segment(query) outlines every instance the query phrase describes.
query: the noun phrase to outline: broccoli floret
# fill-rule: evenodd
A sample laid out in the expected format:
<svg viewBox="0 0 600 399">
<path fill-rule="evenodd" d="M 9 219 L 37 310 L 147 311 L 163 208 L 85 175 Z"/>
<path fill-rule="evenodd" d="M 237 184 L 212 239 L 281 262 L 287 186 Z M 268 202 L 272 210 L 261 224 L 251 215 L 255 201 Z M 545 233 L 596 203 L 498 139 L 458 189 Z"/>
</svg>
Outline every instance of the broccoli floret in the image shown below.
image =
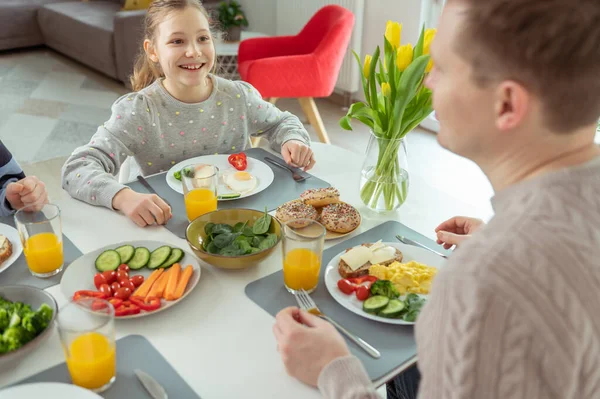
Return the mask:
<svg viewBox="0 0 600 399">
<path fill-rule="evenodd" d="M 19 316 L 17 312 L 14 312 L 9 322 L 9 328 L 14 327 L 20 325 L 21 321 L 21 317 Z"/>
<path fill-rule="evenodd" d="M 13 313 L 17 314 L 22 318 L 26 315 L 30 313 L 34 313 L 30 305 L 25 304 L 21 302 L 14 302 L 13 305 Z"/>
<path fill-rule="evenodd" d="M 43 304 L 37 312 L 33 313 L 29 313 L 22 318 L 21 324 L 23 328 L 32 333 L 36 335 L 42 332 L 48 325 L 51 319 L 52 319 L 53 311 L 47 304 Z"/>
<path fill-rule="evenodd" d="M 192 178 L 193 178 L 195 174 L 194 168 L 191 166 L 187 166 L 182 169 L 181 173 L 187 177 Z"/>
<path fill-rule="evenodd" d="M 373 296 L 377 295 L 381 295 L 393 299 L 397 298 L 401 295 L 394 286 L 391 281 L 387 280 L 376 280 L 372 285 L 370 291 Z"/>
<path fill-rule="evenodd" d="M 48 324 L 51 320 L 53 316 L 53 309 L 48 305 L 44 303 L 40 307 L 37 312 L 40 316 L 47 326 Z"/>
<path fill-rule="evenodd" d="M 4 331 L 9 326 L 10 322 L 10 317 L 9 313 L 6 309 L 2 308 L 0 308 L 0 333 Z"/>
<path fill-rule="evenodd" d="M 18 349 L 24 345 L 32 339 L 35 336 L 20 326 L 8 328 L 2 335 L 2 339 L 6 345 L 8 351 L 12 351 Z"/>
<path fill-rule="evenodd" d="M 0 354 L 4 354 L 4 353 L 8 352 L 8 346 L 4 341 L 0 335 Z"/>
<path fill-rule="evenodd" d="M 174 178 L 180 181 L 181 181 L 181 171 L 175 171 L 173 174 Z"/>
</svg>

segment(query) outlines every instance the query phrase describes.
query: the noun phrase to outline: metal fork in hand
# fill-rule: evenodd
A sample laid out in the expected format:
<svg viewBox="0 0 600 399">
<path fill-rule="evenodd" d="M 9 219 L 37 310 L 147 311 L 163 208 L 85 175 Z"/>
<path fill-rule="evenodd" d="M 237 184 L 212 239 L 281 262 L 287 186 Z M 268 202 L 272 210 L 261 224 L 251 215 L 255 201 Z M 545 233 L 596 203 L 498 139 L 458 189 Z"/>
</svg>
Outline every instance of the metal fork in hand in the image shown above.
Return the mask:
<svg viewBox="0 0 600 399">
<path fill-rule="evenodd" d="M 333 324 L 336 328 L 364 350 L 370 355 L 375 358 L 380 358 L 381 353 L 365 341 L 347 330 L 335 321 L 321 312 L 314 301 L 303 288 L 294 295 L 300 308 Z"/>
<path fill-rule="evenodd" d="M 272 164 L 285 170 L 291 171 L 293 179 L 297 182 L 300 182 L 305 180 L 306 178 L 297 173 L 295 170 L 289 167 L 283 165 L 275 161 L 268 157 L 265 157 L 265 161 L 266 161 Z"/>
</svg>

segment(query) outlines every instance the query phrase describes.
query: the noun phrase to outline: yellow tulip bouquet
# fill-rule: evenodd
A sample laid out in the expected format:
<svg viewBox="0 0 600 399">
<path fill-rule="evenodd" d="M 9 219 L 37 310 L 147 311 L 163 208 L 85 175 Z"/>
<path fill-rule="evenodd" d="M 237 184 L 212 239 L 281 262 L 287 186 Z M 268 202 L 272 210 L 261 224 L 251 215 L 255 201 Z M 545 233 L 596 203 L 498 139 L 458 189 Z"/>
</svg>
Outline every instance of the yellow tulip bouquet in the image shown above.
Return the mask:
<svg viewBox="0 0 600 399">
<path fill-rule="evenodd" d="M 419 125 L 432 111 L 432 92 L 424 86 L 424 79 L 434 66 L 429 55 L 429 47 L 436 33 L 435 29 L 422 29 L 415 48 L 409 43 L 402 45 L 401 40 L 402 25 L 397 22 L 388 21 L 385 33 L 383 59 L 380 59 L 380 49 L 379 45 L 372 55 L 367 55 L 363 64 L 358 54 L 353 52 L 361 68 L 361 79 L 366 101 L 352 104 L 347 113 L 340 121 L 340 126 L 347 130 L 352 130 L 351 119 L 356 119 L 370 128 L 378 143 L 378 157 L 374 169 L 361 189 L 361 199 L 368 206 L 374 208 L 378 207 L 389 211 L 400 205 L 405 201 L 408 189 L 408 173 L 402 170 L 398 157 L 399 149 L 406 134 Z M 406 178 L 401 178 L 402 174 L 406 174 Z"/>
</svg>

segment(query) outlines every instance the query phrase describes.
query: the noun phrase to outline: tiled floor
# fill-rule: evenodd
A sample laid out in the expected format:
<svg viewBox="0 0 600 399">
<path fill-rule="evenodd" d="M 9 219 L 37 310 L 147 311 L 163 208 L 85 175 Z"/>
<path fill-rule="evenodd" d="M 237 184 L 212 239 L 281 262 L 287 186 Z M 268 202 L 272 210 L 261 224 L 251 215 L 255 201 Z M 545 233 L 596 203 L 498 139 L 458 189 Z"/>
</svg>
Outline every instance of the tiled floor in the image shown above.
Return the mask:
<svg viewBox="0 0 600 399">
<path fill-rule="evenodd" d="M 109 117 L 112 102 L 128 91 L 121 84 L 46 48 L 36 48 L 31 50 L 0 53 L 0 138 L 11 150 L 29 173 L 35 173 L 49 183 L 50 192 L 55 198 L 65 194 L 60 188 L 60 169 L 66 158 L 74 148 L 89 141 L 98 126 Z M 435 134 L 418 128 L 408 136 L 409 169 L 411 176 L 418 176 L 425 179 L 434 187 L 476 208 L 485 208 L 491 216 L 488 201 L 493 192 L 485 177 L 475 165 L 441 148 L 437 143 Z M 345 131 L 339 127 L 339 119 L 346 113 L 341 107 L 326 100 L 317 100 L 318 105 L 332 144 L 345 148 L 358 154 L 364 154 L 370 132 L 362 125 L 355 122 L 355 131 Z M 276 105 L 297 115 L 306 123 L 298 101 L 291 99 L 282 99 Z M 312 126 L 305 124 L 314 141 L 318 139 Z"/>
</svg>

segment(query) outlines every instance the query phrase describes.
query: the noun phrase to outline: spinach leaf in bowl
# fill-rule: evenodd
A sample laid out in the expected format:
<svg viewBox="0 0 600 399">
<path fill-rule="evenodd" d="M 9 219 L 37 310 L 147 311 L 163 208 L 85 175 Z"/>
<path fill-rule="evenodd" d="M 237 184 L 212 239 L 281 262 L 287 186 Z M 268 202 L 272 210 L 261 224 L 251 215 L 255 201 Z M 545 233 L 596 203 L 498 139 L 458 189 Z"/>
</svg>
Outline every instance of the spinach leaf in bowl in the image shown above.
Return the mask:
<svg viewBox="0 0 600 399">
<path fill-rule="evenodd" d="M 239 235 L 239 233 L 224 233 L 215 236 L 212 241 L 217 247 L 222 249 L 230 245 Z"/>
<path fill-rule="evenodd" d="M 269 248 L 273 246 L 277 243 L 277 235 L 275 234 L 269 233 L 266 238 L 263 239 L 260 243 L 258 247 L 260 250 L 264 250 Z"/>
<path fill-rule="evenodd" d="M 257 235 L 261 235 L 267 233 L 269 229 L 271 224 L 272 218 L 267 212 L 267 208 L 265 206 L 265 211 L 264 215 L 257 219 L 254 224 L 252 228 L 254 234 Z"/>
<path fill-rule="evenodd" d="M 233 229 L 230 225 L 226 224 L 215 224 L 210 233 L 214 236 L 226 233 L 233 233 Z"/>
<path fill-rule="evenodd" d="M 215 225 L 215 224 L 210 222 L 206 224 L 204 228 L 205 233 L 207 236 L 211 236 L 213 232 Z"/>
</svg>

